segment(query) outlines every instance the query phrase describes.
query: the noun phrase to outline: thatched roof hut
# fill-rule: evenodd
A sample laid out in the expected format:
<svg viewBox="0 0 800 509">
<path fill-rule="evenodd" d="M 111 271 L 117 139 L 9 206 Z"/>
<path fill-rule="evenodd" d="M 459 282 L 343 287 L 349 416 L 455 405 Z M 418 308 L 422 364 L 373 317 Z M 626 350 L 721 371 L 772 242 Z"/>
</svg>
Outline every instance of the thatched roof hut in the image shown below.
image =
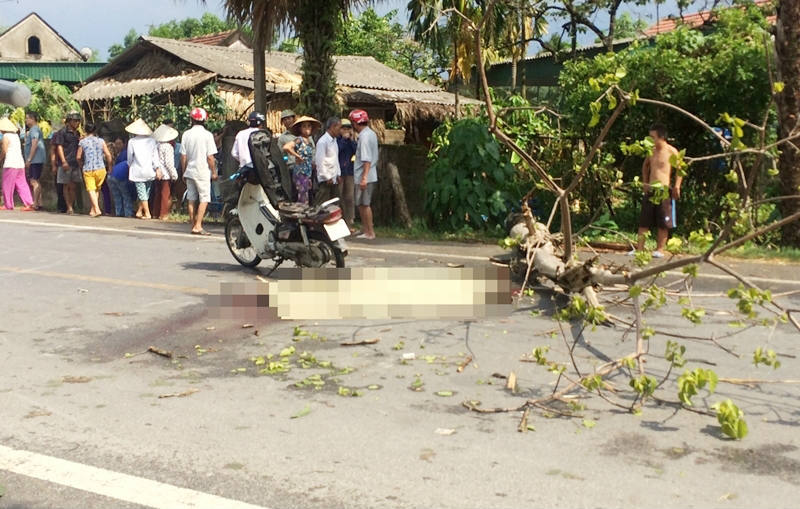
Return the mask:
<svg viewBox="0 0 800 509">
<path fill-rule="evenodd" d="M 253 107 L 253 76 L 252 51 L 248 49 L 206 45 L 192 42 L 143 36 L 138 42 L 92 76 L 73 96 L 84 104 L 94 117 L 107 115 L 109 102 L 115 98 L 129 98 L 144 95 L 151 95 L 162 100 L 182 104 L 190 102 L 192 94 L 214 80 L 229 107 L 231 119 L 242 119 Z M 435 125 L 454 113 L 455 96 L 439 87 L 422 82 L 396 71 L 368 56 L 336 56 L 335 61 L 339 97 L 344 109 L 362 108 L 370 113 L 380 131 L 386 121 L 394 120 L 405 127 L 409 138 L 416 141 L 423 141 Z M 268 105 L 268 125 L 274 130 L 280 130 L 279 111 L 295 105 L 301 81 L 300 72 L 302 55 L 273 51 L 266 54 Z M 460 104 L 482 104 L 478 101 L 461 98 Z"/>
</svg>

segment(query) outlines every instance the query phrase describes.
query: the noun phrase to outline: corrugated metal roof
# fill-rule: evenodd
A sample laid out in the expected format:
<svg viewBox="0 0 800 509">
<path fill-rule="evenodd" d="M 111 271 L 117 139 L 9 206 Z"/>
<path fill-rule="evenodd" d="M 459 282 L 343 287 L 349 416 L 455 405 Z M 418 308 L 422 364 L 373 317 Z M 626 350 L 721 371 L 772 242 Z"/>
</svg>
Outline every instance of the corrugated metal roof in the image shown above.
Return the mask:
<svg viewBox="0 0 800 509">
<path fill-rule="evenodd" d="M 91 76 L 101 69 L 106 64 L 102 63 L 72 62 L 0 62 L 0 79 L 15 81 L 30 78 L 36 80 L 49 79 L 56 82 L 72 84 L 85 82 Z"/>
<path fill-rule="evenodd" d="M 145 79 L 139 79 L 122 82 L 111 79 L 100 80 L 88 83 L 72 95 L 78 101 L 105 99 L 117 97 L 139 96 L 154 93 L 161 93 L 191 89 L 198 85 L 215 77 L 215 73 L 205 72 L 196 72 L 188 74 L 168 77 Z"/>
</svg>

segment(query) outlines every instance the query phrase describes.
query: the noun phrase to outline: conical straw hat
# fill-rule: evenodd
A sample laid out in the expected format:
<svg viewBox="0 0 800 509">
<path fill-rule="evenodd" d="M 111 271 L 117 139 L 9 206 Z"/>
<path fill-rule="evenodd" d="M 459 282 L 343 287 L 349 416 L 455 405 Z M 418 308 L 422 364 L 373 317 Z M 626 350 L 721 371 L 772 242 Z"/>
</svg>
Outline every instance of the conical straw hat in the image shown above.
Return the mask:
<svg viewBox="0 0 800 509">
<path fill-rule="evenodd" d="M 153 134 L 152 130 L 149 127 L 141 118 L 139 118 L 125 128 L 126 131 L 131 134 L 149 136 Z"/>
<path fill-rule="evenodd" d="M 18 128 L 6 117 L 3 117 L 0 121 L 0 132 L 17 132 Z"/>
<path fill-rule="evenodd" d="M 305 122 L 309 122 L 314 125 L 314 129 L 318 129 L 322 127 L 321 122 L 309 116 L 301 116 L 293 123 L 290 130 L 293 134 L 298 135 L 299 133 L 299 128 L 301 124 Z"/>
<path fill-rule="evenodd" d="M 153 133 L 153 137 L 156 141 L 160 143 L 165 142 L 169 142 L 177 138 L 179 134 L 177 130 L 167 125 L 161 124 Z"/>
</svg>

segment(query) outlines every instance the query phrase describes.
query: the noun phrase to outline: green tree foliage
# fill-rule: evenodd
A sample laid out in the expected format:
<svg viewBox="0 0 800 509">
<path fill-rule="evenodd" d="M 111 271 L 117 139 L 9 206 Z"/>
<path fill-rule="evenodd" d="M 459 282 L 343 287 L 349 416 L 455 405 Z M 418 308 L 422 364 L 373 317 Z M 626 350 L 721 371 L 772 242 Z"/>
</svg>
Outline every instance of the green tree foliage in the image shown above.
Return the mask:
<svg viewBox="0 0 800 509">
<path fill-rule="evenodd" d="M 131 28 L 129 32 L 125 35 L 122 44 L 116 43 L 109 47 L 108 51 L 110 60 L 116 57 L 128 48 L 134 45 L 138 39 L 139 35 L 135 29 Z"/>
<path fill-rule="evenodd" d="M 495 48 L 499 42 L 508 34 L 506 23 L 512 21 L 509 4 L 503 2 L 495 4 L 490 13 L 487 9 L 487 2 L 483 0 L 441 0 L 434 2 L 427 0 L 409 0 L 407 7 L 409 14 L 409 25 L 415 40 L 432 49 L 436 58 L 441 61 L 449 61 L 450 79 L 454 82 L 459 76 L 467 82 L 470 80 L 473 68 L 477 62 L 472 31 L 462 17 L 453 13 L 443 16 L 443 10 L 455 9 L 476 24 L 488 13 L 492 16 L 485 21 L 482 37 L 486 48 Z M 488 59 L 490 51 L 483 56 Z"/>
<path fill-rule="evenodd" d="M 616 75 L 623 90 L 638 90 L 640 96 L 667 101 L 692 112 L 712 125 L 728 127 L 720 118 L 720 113 L 728 113 L 728 118 L 749 119 L 759 124 L 768 110 L 770 89 L 765 60 L 765 39 L 768 35 L 768 24 L 763 13 L 756 6 L 745 9 L 720 10 L 714 30 L 707 34 L 684 27 L 658 37 L 653 44 L 635 44 L 619 52 L 599 55 L 592 59 L 578 59 L 567 62 L 559 78 L 564 93 L 560 109 L 567 114 L 569 128 L 578 135 L 589 139 L 596 135 L 603 123 L 589 128 L 591 118 L 605 113 L 587 108 L 604 92 L 598 84 L 606 75 Z M 664 108 L 641 104 L 625 113 L 625 122 L 616 122 L 605 142 L 608 156 L 616 160 L 614 170 L 621 170 L 620 181 L 630 182 L 640 175 L 642 156 L 621 153 L 620 145 L 646 137 L 650 124 L 660 122 L 667 126 L 672 144 L 692 155 L 720 152 L 718 141 L 689 119 Z M 692 166 L 684 183 L 679 209 L 679 228 L 685 233 L 706 226 L 708 221 L 717 220 L 725 211 L 725 200 L 708 198 L 712 195 L 718 197 L 737 190 L 736 183 L 726 180 L 725 176 L 730 170 L 722 159 Z M 617 223 L 626 228 L 634 228 L 639 204 L 639 194 L 624 189 L 606 197 L 615 210 Z M 588 206 L 599 192 L 591 178 L 579 190 Z M 614 183 L 613 174 L 596 176 L 608 186 Z M 768 190 L 772 179 L 766 176 L 757 183 Z M 753 141 L 754 132 L 745 130 L 743 142 Z M 580 211 L 588 216 L 590 207 Z"/>
<path fill-rule="evenodd" d="M 624 12 L 616 19 L 615 28 L 613 34 L 613 40 L 618 40 L 637 37 L 646 29 L 649 27 L 648 22 L 640 18 L 634 20 L 629 12 Z M 602 39 L 598 37 L 595 39 L 595 43 L 603 43 Z"/>
<path fill-rule="evenodd" d="M 503 225 L 511 198 L 510 190 L 514 180 L 514 170 L 505 151 L 501 150 L 500 143 L 488 132 L 487 125 L 483 119 L 468 118 L 458 121 L 445 123 L 434 132 L 434 147 L 429 155 L 433 162 L 425 174 L 426 212 L 431 224 L 444 229 L 457 230 L 466 226 L 477 230 L 499 228 Z"/>
<path fill-rule="evenodd" d="M 209 130 L 214 131 L 224 126 L 228 111 L 226 103 L 218 93 L 216 83 L 210 83 L 204 87 L 202 93 L 193 97 L 191 105 L 176 105 L 172 103 L 154 103 L 151 96 L 141 96 L 128 100 L 124 98 L 115 98 L 112 106 L 111 117 L 121 119 L 126 122 L 131 122 L 137 118 L 142 118 L 153 129 L 166 119 L 174 119 L 176 128 L 182 131 L 190 128 L 189 115 L 191 108 L 198 106 L 206 109 L 209 115 L 209 119 L 206 125 Z"/>
<path fill-rule="evenodd" d="M 172 20 L 166 23 L 160 25 L 150 26 L 148 33 L 152 36 L 173 39 L 182 39 L 189 38 L 231 30 L 237 28 L 236 23 L 228 20 L 224 20 L 211 13 L 204 13 L 199 19 L 190 17 L 182 20 Z"/>
<path fill-rule="evenodd" d="M 152 36 L 173 39 L 184 39 L 221 32 L 237 28 L 237 24 L 229 20 L 224 20 L 211 13 L 205 13 L 199 18 L 188 17 L 182 20 L 174 20 L 158 25 L 151 25 L 147 33 Z M 135 29 L 131 29 L 125 36 L 122 44 L 114 44 L 109 49 L 109 57 L 114 58 L 136 43 L 139 37 Z"/>
<path fill-rule="evenodd" d="M 437 68 L 432 51 L 411 39 L 403 26 L 396 20 L 397 10 L 380 17 L 373 8 L 369 8 L 358 15 L 348 14 L 338 34 L 334 47 L 337 55 L 361 55 L 370 56 L 400 72 L 424 80 L 437 79 L 442 69 Z"/>
<path fill-rule="evenodd" d="M 8 105 L 0 104 L 0 116 L 15 113 L 12 117 L 14 121 L 20 124 L 24 121 L 24 111 L 32 111 L 38 114 L 42 120 L 51 125 L 60 125 L 66 113 L 70 111 L 80 111 L 79 104 L 73 99 L 71 90 L 66 86 L 46 78 L 39 81 L 28 79 L 19 81 L 31 90 L 31 103 L 24 109 L 20 108 L 16 110 Z M 49 135 L 48 128 L 43 127 L 44 136 Z"/>
</svg>

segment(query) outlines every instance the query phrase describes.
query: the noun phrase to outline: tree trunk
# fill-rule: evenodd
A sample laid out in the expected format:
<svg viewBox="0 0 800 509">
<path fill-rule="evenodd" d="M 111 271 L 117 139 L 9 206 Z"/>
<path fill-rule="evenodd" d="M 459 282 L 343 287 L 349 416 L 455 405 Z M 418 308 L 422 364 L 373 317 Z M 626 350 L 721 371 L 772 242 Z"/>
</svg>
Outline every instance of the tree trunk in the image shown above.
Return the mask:
<svg viewBox="0 0 800 509">
<path fill-rule="evenodd" d="M 397 214 L 400 221 L 404 227 L 411 228 L 412 225 L 412 221 L 405 196 L 404 190 L 398 168 L 394 163 L 389 162 L 386 167 L 387 173 L 388 173 L 393 195 L 395 205 L 397 206 Z"/>
<path fill-rule="evenodd" d="M 459 62 L 458 57 L 458 43 L 456 38 L 454 38 L 454 60 L 452 72 L 454 73 L 452 77 L 454 86 L 454 97 L 455 119 L 460 119 L 459 89 L 458 88 L 458 66 Z"/>
<path fill-rule="evenodd" d="M 264 35 L 265 27 L 254 24 L 253 29 L 254 34 L 253 41 L 253 58 L 254 80 L 254 110 L 262 113 L 266 113 L 266 96 L 265 53 L 267 49 L 267 39 Z"/>
<path fill-rule="evenodd" d="M 779 78 L 784 84 L 784 90 L 777 95 L 779 122 L 778 139 L 786 138 L 797 132 L 800 115 L 800 0 L 780 0 L 778 8 L 775 43 L 778 65 Z M 800 195 L 800 149 L 796 148 L 800 144 L 796 140 L 793 145 L 787 145 L 780 151 L 779 166 L 782 195 Z M 783 229 L 782 241 L 785 245 L 800 246 L 800 224 L 795 222 L 786 225 Z M 786 217 L 800 211 L 800 199 L 784 200 L 781 205 L 782 215 Z"/>
<path fill-rule="evenodd" d="M 517 81 L 518 63 L 516 53 L 512 54 L 511 71 L 512 76 L 511 77 L 511 91 L 516 93 L 517 85 Z"/>
<path fill-rule="evenodd" d="M 334 44 L 342 15 L 341 4 L 337 2 L 320 2 L 316 0 L 297 0 L 292 8 L 295 29 L 303 45 L 303 63 L 301 67 L 302 78 L 299 108 L 301 113 L 311 115 L 324 123 L 327 118 L 339 114 L 341 109 L 336 102 L 336 80 L 334 54 Z"/>
</svg>

